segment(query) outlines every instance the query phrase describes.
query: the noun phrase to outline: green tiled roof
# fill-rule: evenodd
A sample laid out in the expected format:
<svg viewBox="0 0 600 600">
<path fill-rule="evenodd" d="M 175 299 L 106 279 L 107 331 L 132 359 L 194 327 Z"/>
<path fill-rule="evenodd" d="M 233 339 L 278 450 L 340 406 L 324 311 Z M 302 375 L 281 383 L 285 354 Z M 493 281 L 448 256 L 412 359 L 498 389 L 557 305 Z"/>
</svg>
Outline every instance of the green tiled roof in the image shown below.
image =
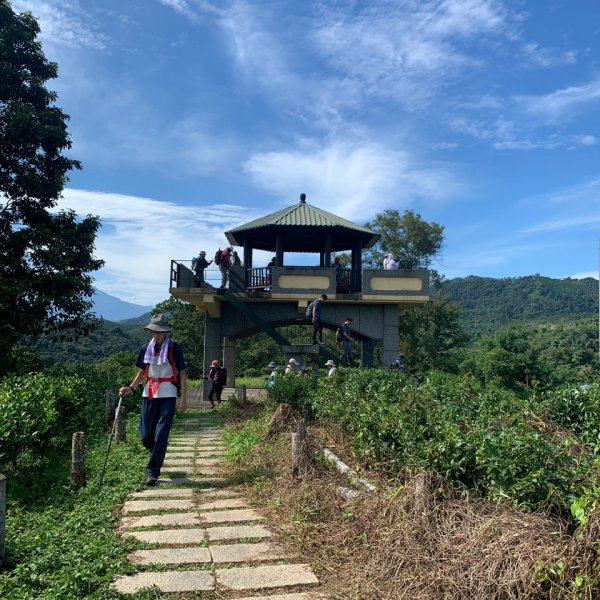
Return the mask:
<svg viewBox="0 0 600 600">
<path fill-rule="evenodd" d="M 359 232 L 373 235 L 377 235 L 373 231 L 361 226 L 314 206 L 304 202 L 299 203 L 270 214 L 240 226 L 229 231 L 228 233 L 236 233 L 267 226 L 301 226 L 332 227 L 339 226 Z"/>
<path fill-rule="evenodd" d="M 301 200 L 300 202 L 230 230 L 226 232 L 227 239 L 234 245 L 242 245 L 246 239 L 255 248 L 270 249 L 274 243 L 274 236 L 279 231 L 285 231 L 284 246 L 293 251 L 316 251 L 321 248 L 325 233 L 331 233 L 333 250 L 350 247 L 352 240 L 361 240 L 363 247 L 369 247 L 375 243 L 380 236 L 367 228 L 340 217 Z"/>
</svg>

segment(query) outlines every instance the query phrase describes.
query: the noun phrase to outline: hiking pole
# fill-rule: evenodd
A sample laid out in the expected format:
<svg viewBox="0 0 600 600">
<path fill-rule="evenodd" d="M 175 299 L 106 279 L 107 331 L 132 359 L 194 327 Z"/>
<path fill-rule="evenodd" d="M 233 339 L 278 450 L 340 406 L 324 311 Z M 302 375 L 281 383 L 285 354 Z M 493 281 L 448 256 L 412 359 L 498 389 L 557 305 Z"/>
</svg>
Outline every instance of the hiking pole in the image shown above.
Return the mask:
<svg viewBox="0 0 600 600">
<path fill-rule="evenodd" d="M 115 411 L 115 416 L 112 427 L 107 450 L 103 466 L 100 477 L 99 484 L 99 489 L 102 485 L 104 476 L 107 464 L 109 453 L 111 448 L 112 442 L 116 428 L 117 422 L 121 408 L 122 400 L 123 397 L 120 394 L 119 401 L 117 407 Z"/>
</svg>

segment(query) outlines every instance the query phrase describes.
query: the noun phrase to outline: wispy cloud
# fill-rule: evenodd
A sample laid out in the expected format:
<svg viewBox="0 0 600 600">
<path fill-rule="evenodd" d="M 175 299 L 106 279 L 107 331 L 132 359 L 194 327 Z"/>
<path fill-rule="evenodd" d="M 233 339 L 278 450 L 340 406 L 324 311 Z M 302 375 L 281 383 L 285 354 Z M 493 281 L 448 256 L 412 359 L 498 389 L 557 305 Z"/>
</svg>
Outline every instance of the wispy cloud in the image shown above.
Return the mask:
<svg viewBox="0 0 600 600">
<path fill-rule="evenodd" d="M 533 42 L 528 42 L 523 45 L 520 50 L 520 56 L 525 60 L 526 66 L 545 68 L 560 66 L 570 65 L 575 63 L 577 58 L 577 53 L 572 50 L 560 50 L 543 47 L 539 43 Z"/>
<path fill-rule="evenodd" d="M 576 185 L 561 189 L 552 193 L 525 199 L 522 204 L 537 209 L 537 213 L 545 216 L 545 218 L 531 226 L 522 230 L 523 233 L 533 234 L 563 231 L 579 231 L 600 230 L 600 178 L 596 177 Z"/>
<path fill-rule="evenodd" d="M 481 36 L 499 35 L 506 28 L 507 14 L 502 3 L 489 0 L 431 0 L 417 3 L 410 0 L 387 1 L 359 9 L 353 1 L 322 10 L 322 16 L 313 30 L 316 46 L 331 66 L 353 81 L 369 96 L 390 97 L 413 106 L 426 100 L 437 91 L 440 86 L 452 80 L 464 66 L 476 67 L 480 60 L 462 48 L 462 42 L 476 40 Z"/>
<path fill-rule="evenodd" d="M 321 207 L 351 219 L 366 220 L 385 208 L 401 208 L 420 200 L 437 201 L 448 199 L 458 194 L 462 187 L 451 166 L 447 164 L 420 164 L 406 151 L 392 150 L 375 143 L 362 143 L 345 140 L 339 140 L 325 145 L 306 140 L 297 150 L 274 151 L 256 154 L 247 161 L 244 168 L 252 177 L 257 185 L 280 197 L 296 197 L 299 192 L 305 192 Z"/>
<path fill-rule="evenodd" d="M 227 243 L 222 232 L 260 216 L 248 207 L 233 205 L 183 205 L 146 198 L 119 194 L 67 188 L 58 208 L 72 208 L 79 214 L 96 214 L 101 218 L 102 226 L 96 242 L 96 256 L 106 261 L 105 267 L 96 275 L 96 284 L 100 289 L 126 300 L 143 304 L 155 303 L 168 297 L 170 263 L 172 259 L 188 261 L 202 249 L 210 254 Z"/>
<path fill-rule="evenodd" d="M 596 103 L 600 102 L 600 78 L 586 84 L 575 86 L 566 87 L 543 95 L 532 95 L 520 96 L 516 98 L 516 102 L 528 113 L 538 118 L 542 117 L 553 121 L 565 118 L 572 115 L 574 111 Z"/>
<path fill-rule="evenodd" d="M 99 30 L 89 12 L 81 9 L 78 2 L 71 0 L 13 0 L 12 5 L 16 12 L 31 11 L 40 22 L 41 32 L 40 38 L 46 45 L 63 46 L 69 48 L 88 47 L 99 50 L 106 49 L 109 39 L 107 35 Z"/>
</svg>

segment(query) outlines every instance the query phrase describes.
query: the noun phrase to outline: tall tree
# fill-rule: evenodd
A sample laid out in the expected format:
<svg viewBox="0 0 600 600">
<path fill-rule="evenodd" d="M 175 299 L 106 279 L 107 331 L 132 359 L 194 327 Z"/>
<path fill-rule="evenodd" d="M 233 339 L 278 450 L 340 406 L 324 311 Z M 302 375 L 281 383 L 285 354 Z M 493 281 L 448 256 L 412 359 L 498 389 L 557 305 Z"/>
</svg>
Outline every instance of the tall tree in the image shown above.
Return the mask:
<svg viewBox="0 0 600 600">
<path fill-rule="evenodd" d="M 373 221 L 366 224 L 368 228 L 381 235 L 381 239 L 371 250 L 366 253 L 365 262 L 368 266 L 377 267 L 381 266 L 385 253 L 391 251 L 402 269 L 429 268 L 436 257 L 440 254 L 444 239 L 444 227 L 434 222 L 428 223 L 418 214 L 410 210 L 406 210 L 402 215 L 396 210 L 387 209 L 382 213 L 378 213 Z"/>
<path fill-rule="evenodd" d="M 68 117 L 55 104 L 57 94 L 46 88 L 46 81 L 57 77 L 58 66 L 47 60 L 38 39 L 39 25 L 31 13 L 16 14 L 7 0 L 0 1 L 0 337 L 10 347 L 21 338 L 45 333 L 58 334 L 62 337 L 89 332 L 95 322 L 89 311 L 91 307 L 92 279 L 89 273 L 99 269 L 104 262 L 93 257 L 94 242 L 99 225 L 98 218 L 89 215 L 81 220 L 73 211 L 53 211 L 67 180 L 66 174 L 69 170 L 82 168 L 80 163 L 63 154 L 72 147 L 66 124 Z"/>
</svg>

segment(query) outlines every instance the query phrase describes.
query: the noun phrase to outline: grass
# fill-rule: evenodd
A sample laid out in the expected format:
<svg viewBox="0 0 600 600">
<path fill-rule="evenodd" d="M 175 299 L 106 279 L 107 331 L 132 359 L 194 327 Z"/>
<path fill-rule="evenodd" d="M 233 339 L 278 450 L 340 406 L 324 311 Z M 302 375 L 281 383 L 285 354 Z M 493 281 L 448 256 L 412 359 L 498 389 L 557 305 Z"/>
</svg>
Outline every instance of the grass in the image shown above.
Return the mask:
<svg viewBox="0 0 600 600">
<path fill-rule="evenodd" d="M 257 376 L 259 377 L 236 377 L 236 386 L 244 385 L 251 388 L 265 388 L 265 377 Z"/>
</svg>

